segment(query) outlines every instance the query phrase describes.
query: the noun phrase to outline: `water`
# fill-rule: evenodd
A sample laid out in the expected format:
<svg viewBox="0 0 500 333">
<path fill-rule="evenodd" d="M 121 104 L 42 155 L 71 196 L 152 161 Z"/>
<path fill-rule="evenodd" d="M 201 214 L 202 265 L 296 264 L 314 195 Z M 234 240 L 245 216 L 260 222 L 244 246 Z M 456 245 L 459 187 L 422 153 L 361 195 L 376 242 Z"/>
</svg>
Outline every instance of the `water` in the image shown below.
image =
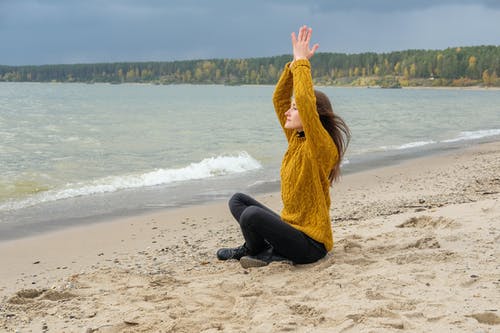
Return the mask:
<svg viewBox="0 0 500 333">
<path fill-rule="evenodd" d="M 0 234 L 0 238 L 7 236 L 13 225 L 27 233 L 34 228 L 55 227 L 101 216 L 127 214 L 131 212 L 180 205 L 226 197 L 235 191 L 257 192 L 278 189 L 279 167 L 286 145 L 272 107 L 273 86 L 212 86 L 178 85 L 165 86 L 147 85 L 0 83 Z M 353 135 L 344 168 L 347 172 L 417 155 L 486 140 L 497 140 L 500 136 L 500 91 L 438 89 L 406 90 L 363 89 L 320 87 L 332 100 L 336 111 L 347 121 Z"/>
</svg>

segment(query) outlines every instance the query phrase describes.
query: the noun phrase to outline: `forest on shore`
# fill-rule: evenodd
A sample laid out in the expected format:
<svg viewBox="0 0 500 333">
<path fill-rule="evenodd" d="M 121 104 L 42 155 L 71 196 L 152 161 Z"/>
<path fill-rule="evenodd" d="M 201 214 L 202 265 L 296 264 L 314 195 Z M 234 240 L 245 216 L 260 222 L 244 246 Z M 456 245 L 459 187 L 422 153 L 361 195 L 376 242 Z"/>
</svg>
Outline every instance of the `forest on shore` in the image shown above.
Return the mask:
<svg viewBox="0 0 500 333">
<path fill-rule="evenodd" d="M 355 54 L 333 53 L 317 53 L 311 60 L 315 84 L 342 86 L 377 86 L 387 88 L 396 88 L 410 86 L 453 86 L 457 87 L 476 86 L 500 86 L 500 46 L 471 46 L 449 48 L 442 50 L 410 50 L 385 53 L 363 53 Z M 210 59 L 156 62 L 133 62 L 78 64 L 43 65 L 35 66 L 0 66 L 0 81 L 13 82 L 76 82 L 95 83 L 100 82 L 117 84 L 122 83 L 185 84 L 223 84 L 230 85 L 253 84 L 276 84 L 284 64 L 291 60 L 291 54 L 278 56 L 241 59 Z"/>
</svg>

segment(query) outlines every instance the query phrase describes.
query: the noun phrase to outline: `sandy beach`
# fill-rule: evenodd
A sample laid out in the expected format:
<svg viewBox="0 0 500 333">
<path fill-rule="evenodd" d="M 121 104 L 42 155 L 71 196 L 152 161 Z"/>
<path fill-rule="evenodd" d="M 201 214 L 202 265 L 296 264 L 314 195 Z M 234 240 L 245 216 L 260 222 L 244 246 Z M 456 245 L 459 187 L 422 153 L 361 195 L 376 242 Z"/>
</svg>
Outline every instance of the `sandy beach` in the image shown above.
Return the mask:
<svg viewBox="0 0 500 333">
<path fill-rule="evenodd" d="M 0 243 L 0 331 L 12 332 L 352 332 L 496 332 L 500 327 L 500 142 L 492 142 L 411 160 L 395 165 L 347 175 L 333 188 L 331 213 L 335 243 L 333 251 L 317 263 L 306 265 L 275 263 L 263 268 L 242 269 L 237 261 L 220 262 L 214 257 L 218 247 L 241 245 L 242 239 L 224 201 L 128 217 Z M 276 211 L 281 210 L 280 193 L 268 193 L 258 198 Z"/>
</svg>

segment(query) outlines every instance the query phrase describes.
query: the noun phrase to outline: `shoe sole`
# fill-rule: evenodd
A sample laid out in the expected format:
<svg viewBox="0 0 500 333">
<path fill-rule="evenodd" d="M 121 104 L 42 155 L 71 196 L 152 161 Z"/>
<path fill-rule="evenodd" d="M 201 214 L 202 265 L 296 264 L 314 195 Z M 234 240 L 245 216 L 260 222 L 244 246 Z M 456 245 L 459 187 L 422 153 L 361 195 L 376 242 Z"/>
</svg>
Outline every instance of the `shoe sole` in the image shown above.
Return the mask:
<svg viewBox="0 0 500 333">
<path fill-rule="evenodd" d="M 268 265 L 269 263 L 265 261 L 254 258 L 247 256 L 245 256 L 240 259 L 240 263 L 243 268 L 258 267 L 263 267 Z"/>
</svg>

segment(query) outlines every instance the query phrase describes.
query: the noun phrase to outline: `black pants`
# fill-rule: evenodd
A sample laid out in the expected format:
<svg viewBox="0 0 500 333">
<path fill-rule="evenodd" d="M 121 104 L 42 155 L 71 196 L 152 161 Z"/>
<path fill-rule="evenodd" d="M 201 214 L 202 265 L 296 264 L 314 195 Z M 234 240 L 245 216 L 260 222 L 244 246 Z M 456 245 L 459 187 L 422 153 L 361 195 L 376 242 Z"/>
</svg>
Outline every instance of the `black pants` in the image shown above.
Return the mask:
<svg viewBox="0 0 500 333">
<path fill-rule="evenodd" d="M 237 193 L 229 200 L 229 207 L 232 214 L 238 222 L 240 226 L 248 249 L 253 256 L 267 249 L 270 243 L 273 247 L 273 251 L 277 254 L 299 264 L 303 264 L 315 262 L 325 256 L 327 252 L 323 244 L 314 240 L 302 232 L 296 229 L 287 223 L 281 220 L 280 216 L 268 208 L 249 196 L 241 193 Z"/>
</svg>

